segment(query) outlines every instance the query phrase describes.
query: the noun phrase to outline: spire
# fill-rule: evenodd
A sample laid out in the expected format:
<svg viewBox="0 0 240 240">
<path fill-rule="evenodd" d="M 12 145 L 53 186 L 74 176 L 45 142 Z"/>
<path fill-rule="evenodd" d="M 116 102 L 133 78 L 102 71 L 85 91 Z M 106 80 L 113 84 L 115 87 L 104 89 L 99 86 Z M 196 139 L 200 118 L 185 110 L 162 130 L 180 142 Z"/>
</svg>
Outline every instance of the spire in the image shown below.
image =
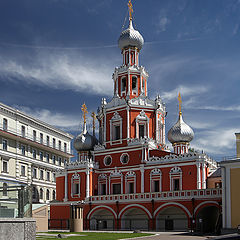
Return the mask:
<svg viewBox="0 0 240 240">
<path fill-rule="evenodd" d="M 182 114 L 182 99 L 180 93 L 180 91 L 178 95 L 179 107 L 179 116 L 183 115 Z"/>
<path fill-rule="evenodd" d="M 129 0 L 128 4 L 129 14 L 129 19 L 131 25 L 132 20 L 133 6 L 131 2 L 131 0 Z"/>
<path fill-rule="evenodd" d="M 84 123 L 83 128 L 83 132 L 86 133 L 87 132 L 86 121 L 86 114 L 88 113 L 87 108 L 85 103 L 83 104 L 81 109 L 83 113 Z"/>
<path fill-rule="evenodd" d="M 93 111 L 91 115 L 91 116 L 93 119 L 93 135 L 95 138 L 95 125 L 96 115 Z"/>
</svg>

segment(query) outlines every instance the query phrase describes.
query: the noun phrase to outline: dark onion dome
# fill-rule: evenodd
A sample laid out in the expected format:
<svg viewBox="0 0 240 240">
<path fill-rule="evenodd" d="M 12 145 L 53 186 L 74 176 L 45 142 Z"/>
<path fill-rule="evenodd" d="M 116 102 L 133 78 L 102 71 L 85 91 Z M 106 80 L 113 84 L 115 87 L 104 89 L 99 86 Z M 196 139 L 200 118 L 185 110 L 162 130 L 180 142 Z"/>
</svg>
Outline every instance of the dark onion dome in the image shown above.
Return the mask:
<svg viewBox="0 0 240 240">
<path fill-rule="evenodd" d="M 93 136 L 87 132 L 86 125 L 84 125 L 84 129 L 82 133 L 77 136 L 74 140 L 74 144 L 73 142 L 74 147 L 78 152 L 83 151 L 88 151 L 93 150 L 94 147 L 97 143 L 98 142 L 95 136 Z"/>
<path fill-rule="evenodd" d="M 121 50 L 125 48 L 130 46 L 133 47 L 137 47 L 140 51 L 144 43 L 144 40 L 142 36 L 138 31 L 134 29 L 132 24 L 132 20 L 130 20 L 129 25 L 129 27 L 122 32 L 119 38 L 118 43 L 119 47 Z"/>
<path fill-rule="evenodd" d="M 188 143 L 193 140 L 194 137 L 194 133 L 191 127 L 184 122 L 182 117 L 182 113 L 180 111 L 179 116 L 179 118 L 177 122 L 168 132 L 168 139 L 172 144 L 180 142 Z"/>
</svg>

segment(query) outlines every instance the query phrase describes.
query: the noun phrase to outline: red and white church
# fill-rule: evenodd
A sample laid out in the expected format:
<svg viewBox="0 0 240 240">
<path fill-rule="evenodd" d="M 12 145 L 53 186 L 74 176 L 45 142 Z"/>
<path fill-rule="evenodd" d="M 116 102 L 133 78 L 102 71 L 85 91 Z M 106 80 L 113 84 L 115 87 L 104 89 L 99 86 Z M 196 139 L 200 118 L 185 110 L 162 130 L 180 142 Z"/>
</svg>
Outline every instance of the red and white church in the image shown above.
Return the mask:
<svg viewBox="0 0 240 240">
<path fill-rule="evenodd" d="M 172 144 L 174 152 L 170 152 L 166 146 L 165 139 L 165 124 L 166 110 L 162 100 L 159 95 L 153 100 L 148 97 L 148 73 L 144 67 L 139 64 L 139 55 L 144 43 L 143 36 L 133 27 L 131 2 L 129 1 L 129 27 L 121 33 L 118 42 L 122 55 L 123 62 L 120 67 L 116 67 L 113 74 L 114 92 L 112 100 L 108 103 L 104 97 L 96 115 L 99 122 L 99 140 L 87 131 L 86 122 L 86 106 L 83 104 L 84 120 L 83 132 L 74 139 L 74 146 L 78 153 L 78 159 L 74 162 L 68 163 L 63 171 L 57 173 L 56 182 L 57 200 L 51 203 L 50 210 L 50 227 L 67 227 L 66 220 L 72 223 L 75 229 L 110 230 L 154 230 L 158 231 L 167 230 L 179 230 L 198 229 L 202 228 L 206 231 L 213 231 L 220 218 L 221 210 L 221 188 L 208 188 L 208 178 L 217 168 L 217 162 L 213 160 L 204 153 L 189 151 L 189 144 L 194 136 L 193 130 L 183 121 L 183 115 L 181 109 L 181 98 L 179 94 L 179 116 L 177 121 L 168 132 L 168 139 Z"/>
</svg>

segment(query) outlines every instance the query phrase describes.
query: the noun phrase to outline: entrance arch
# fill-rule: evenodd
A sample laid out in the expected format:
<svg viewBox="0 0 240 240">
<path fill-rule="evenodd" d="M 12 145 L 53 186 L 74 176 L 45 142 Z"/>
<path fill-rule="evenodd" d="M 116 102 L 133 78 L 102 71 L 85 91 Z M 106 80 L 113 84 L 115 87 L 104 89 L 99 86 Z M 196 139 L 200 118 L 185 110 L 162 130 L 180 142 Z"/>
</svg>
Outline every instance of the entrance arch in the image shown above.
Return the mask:
<svg viewBox="0 0 240 240">
<path fill-rule="evenodd" d="M 217 231 L 217 227 L 221 218 L 220 217 L 220 212 L 218 207 L 213 205 L 209 206 L 205 206 L 201 208 L 198 212 L 196 216 L 196 230 L 203 233 L 212 233 Z"/>
<path fill-rule="evenodd" d="M 149 218 L 146 212 L 143 210 L 139 208 L 129 208 L 122 214 L 121 221 L 121 229 L 124 230 L 149 230 Z"/>
<path fill-rule="evenodd" d="M 167 231 L 174 231 L 172 230 L 184 231 L 188 230 L 188 217 L 184 211 L 180 208 L 175 206 L 170 206 L 163 208 L 156 216 L 156 230 Z"/>
<path fill-rule="evenodd" d="M 105 208 L 98 208 L 98 209 L 94 211 L 91 215 L 89 219 L 89 224 L 90 230 L 114 230 L 115 223 L 115 219 L 113 213 L 109 210 Z"/>
</svg>

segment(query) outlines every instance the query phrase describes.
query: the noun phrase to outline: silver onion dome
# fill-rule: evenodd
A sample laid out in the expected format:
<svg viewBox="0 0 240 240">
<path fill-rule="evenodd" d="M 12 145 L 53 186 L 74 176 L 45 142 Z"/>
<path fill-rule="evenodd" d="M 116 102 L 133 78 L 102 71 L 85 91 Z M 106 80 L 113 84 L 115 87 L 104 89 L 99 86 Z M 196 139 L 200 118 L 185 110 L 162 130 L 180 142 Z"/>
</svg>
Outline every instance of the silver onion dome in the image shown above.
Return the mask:
<svg viewBox="0 0 240 240">
<path fill-rule="evenodd" d="M 142 36 L 138 31 L 134 29 L 132 24 L 132 20 L 130 20 L 129 25 L 129 27 L 121 33 L 121 34 L 118 41 L 119 48 L 122 50 L 123 49 L 130 46 L 135 47 L 137 47 L 140 51 L 144 43 L 144 40 Z"/>
<path fill-rule="evenodd" d="M 74 140 L 74 144 L 73 142 L 74 147 L 78 152 L 83 151 L 88 151 L 93 150 L 94 147 L 97 143 L 97 139 L 95 137 L 88 133 L 85 126 L 84 125 L 84 129 L 82 133 L 77 136 Z"/>
<path fill-rule="evenodd" d="M 168 139 L 172 144 L 180 142 L 186 142 L 188 143 L 193 140 L 194 136 L 194 133 L 191 127 L 184 122 L 182 116 L 181 111 L 179 114 L 179 118 L 177 122 L 168 132 Z"/>
</svg>

